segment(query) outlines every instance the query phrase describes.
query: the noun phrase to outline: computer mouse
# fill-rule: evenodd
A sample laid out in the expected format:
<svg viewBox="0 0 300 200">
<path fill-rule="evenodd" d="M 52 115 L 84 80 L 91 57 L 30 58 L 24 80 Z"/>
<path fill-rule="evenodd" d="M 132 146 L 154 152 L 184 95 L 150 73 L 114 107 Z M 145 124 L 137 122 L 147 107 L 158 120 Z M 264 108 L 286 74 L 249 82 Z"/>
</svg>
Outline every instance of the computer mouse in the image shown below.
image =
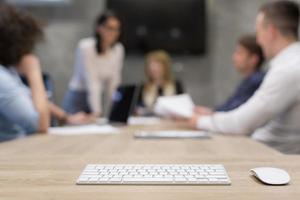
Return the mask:
<svg viewBox="0 0 300 200">
<path fill-rule="evenodd" d="M 262 182 L 269 185 L 284 185 L 289 183 L 290 181 L 290 177 L 288 173 L 285 170 L 277 168 L 267 167 L 262 167 L 258 168 L 255 168 L 250 170 L 255 177 Z"/>
</svg>

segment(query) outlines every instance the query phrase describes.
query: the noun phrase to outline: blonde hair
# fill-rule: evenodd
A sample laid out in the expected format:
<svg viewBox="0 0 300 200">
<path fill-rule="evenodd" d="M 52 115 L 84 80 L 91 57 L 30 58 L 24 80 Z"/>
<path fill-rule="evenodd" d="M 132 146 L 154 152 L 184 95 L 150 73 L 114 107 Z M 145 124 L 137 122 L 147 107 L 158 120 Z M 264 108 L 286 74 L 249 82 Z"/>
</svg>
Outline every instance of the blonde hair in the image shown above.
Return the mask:
<svg viewBox="0 0 300 200">
<path fill-rule="evenodd" d="M 169 54 L 166 51 L 162 50 L 158 50 L 150 52 L 146 56 L 146 63 L 145 72 L 147 79 L 148 83 L 152 83 L 153 81 L 149 73 L 148 68 L 149 65 L 151 61 L 155 61 L 161 64 L 163 68 L 163 70 L 164 76 L 163 74 L 164 81 L 162 82 L 166 83 L 170 81 L 172 81 L 171 68 L 171 58 Z"/>
<path fill-rule="evenodd" d="M 157 50 L 151 52 L 147 54 L 145 59 L 146 61 L 145 73 L 147 78 L 147 81 L 145 85 L 143 99 L 144 102 L 146 107 L 150 108 L 154 105 L 155 101 L 158 96 L 157 91 L 157 87 L 152 79 L 148 70 L 148 67 L 151 61 L 155 61 L 161 64 L 163 68 L 163 86 L 162 84 L 163 91 L 163 95 L 164 95 L 168 96 L 176 94 L 176 90 L 175 86 L 171 72 L 171 58 L 169 54 L 166 51 L 162 50 Z"/>
</svg>

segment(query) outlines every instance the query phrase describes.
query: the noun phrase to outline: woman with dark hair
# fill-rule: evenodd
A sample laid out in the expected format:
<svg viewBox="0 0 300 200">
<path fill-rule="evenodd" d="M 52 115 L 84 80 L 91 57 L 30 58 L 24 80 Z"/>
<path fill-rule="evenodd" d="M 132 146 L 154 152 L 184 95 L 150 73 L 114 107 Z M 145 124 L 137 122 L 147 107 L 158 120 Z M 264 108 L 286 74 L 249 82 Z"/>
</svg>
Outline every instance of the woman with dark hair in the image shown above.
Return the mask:
<svg viewBox="0 0 300 200">
<path fill-rule="evenodd" d="M 81 40 L 78 45 L 76 56 L 73 76 L 69 84 L 69 89 L 65 97 L 63 105 L 66 111 L 70 113 L 84 112 L 89 113 L 94 117 L 99 117 L 104 113 L 102 108 L 103 104 L 102 97 L 105 92 L 107 102 L 110 102 L 113 93 L 119 84 L 121 79 L 121 72 L 123 64 L 124 53 L 124 49 L 122 44 L 118 42 L 120 34 L 121 24 L 120 20 L 112 11 L 107 11 L 99 16 L 96 21 L 95 28 L 95 34 L 93 38 L 86 38 Z"/>
</svg>

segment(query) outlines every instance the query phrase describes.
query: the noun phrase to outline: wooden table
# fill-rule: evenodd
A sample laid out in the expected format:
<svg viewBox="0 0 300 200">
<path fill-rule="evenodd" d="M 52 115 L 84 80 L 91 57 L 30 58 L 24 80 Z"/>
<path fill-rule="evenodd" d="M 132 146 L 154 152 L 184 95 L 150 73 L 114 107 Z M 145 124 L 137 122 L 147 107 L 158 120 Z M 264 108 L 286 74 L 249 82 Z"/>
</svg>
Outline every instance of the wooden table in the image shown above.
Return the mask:
<svg viewBox="0 0 300 200">
<path fill-rule="evenodd" d="M 0 144 L 0 199 L 20 199 L 24 200 L 47 199 L 75 200 L 80 199 L 134 199 L 145 200 L 168 199 L 173 200 L 180 199 L 184 200 L 191 199 L 210 199 L 214 200 L 221 199 L 236 199 L 240 200 L 253 199 L 268 199 L 293 200 L 300 199 L 300 156 L 290 156 L 282 154 L 250 139 L 242 137 L 227 137 L 217 136 L 211 139 L 198 139 L 146 140 L 133 138 L 133 132 L 137 130 L 174 128 L 174 125 L 165 125 L 154 128 L 139 126 L 124 128 L 121 134 L 111 135 L 60 136 L 48 135 L 38 135 L 15 141 Z M 178 164 L 223 164 L 227 170 L 232 182 L 232 186 L 162 186 L 98 185 L 83 186 L 75 185 L 75 181 L 87 163 L 155 163 Z M 252 178 L 249 173 L 249 169 L 262 166 L 273 166 L 286 169 L 293 179 L 289 185 L 277 187 L 264 185 Z"/>
</svg>

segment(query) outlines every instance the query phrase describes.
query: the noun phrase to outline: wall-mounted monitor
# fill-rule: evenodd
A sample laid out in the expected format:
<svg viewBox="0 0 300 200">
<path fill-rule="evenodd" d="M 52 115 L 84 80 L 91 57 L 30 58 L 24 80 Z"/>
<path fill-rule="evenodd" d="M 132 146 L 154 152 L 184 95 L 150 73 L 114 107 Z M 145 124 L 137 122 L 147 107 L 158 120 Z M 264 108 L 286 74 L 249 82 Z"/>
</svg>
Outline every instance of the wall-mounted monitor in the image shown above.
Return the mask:
<svg viewBox="0 0 300 200">
<path fill-rule="evenodd" d="M 158 49 L 164 49 L 173 54 L 205 54 L 206 44 L 206 7 L 205 0 L 107 0 L 107 8 L 113 10 L 121 17 L 123 24 L 123 35 L 122 39 L 128 53 L 145 53 L 151 50 Z"/>
</svg>

